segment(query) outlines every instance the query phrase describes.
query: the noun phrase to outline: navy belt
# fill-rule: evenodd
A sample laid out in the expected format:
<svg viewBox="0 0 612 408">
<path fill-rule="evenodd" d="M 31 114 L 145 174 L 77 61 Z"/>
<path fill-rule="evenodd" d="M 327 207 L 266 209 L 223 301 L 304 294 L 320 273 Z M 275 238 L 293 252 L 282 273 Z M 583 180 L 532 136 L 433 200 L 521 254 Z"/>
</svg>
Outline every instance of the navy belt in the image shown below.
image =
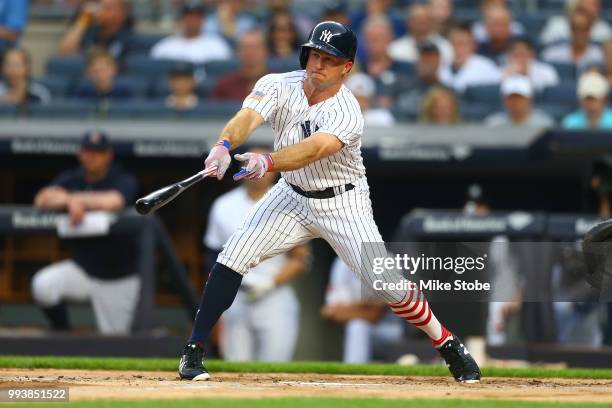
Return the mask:
<svg viewBox="0 0 612 408">
<path fill-rule="evenodd" d="M 299 194 L 308 198 L 321 199 L 327 199 L 332 198 L 345 192 L 353 189 L 356 187 L 351 183 L 346 184 L 343 186 L 333 187 L 329 187 L 323 190 L 306 191 L 295 185 L 288 183 L 295 192 Z"/>
</svg>

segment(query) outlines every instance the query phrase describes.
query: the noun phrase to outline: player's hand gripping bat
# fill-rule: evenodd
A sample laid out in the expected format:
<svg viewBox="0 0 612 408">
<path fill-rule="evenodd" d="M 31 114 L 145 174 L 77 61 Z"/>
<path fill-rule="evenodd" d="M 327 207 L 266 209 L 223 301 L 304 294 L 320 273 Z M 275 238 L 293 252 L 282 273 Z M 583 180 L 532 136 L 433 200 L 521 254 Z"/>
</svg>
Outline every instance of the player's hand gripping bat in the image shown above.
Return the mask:
<svg viewBox="0 0 612 408">
<path fill-rule="evenodd" d="M 138 213 L 145 215 L 155 211 L 161 207 L 167 204 L 187 189 L 208 176 L 215 173 L 217 166 L 212 166 L 186 179 L 159 189 L 137 200 L 135 204 L 135 207 Z"/>
</svg>

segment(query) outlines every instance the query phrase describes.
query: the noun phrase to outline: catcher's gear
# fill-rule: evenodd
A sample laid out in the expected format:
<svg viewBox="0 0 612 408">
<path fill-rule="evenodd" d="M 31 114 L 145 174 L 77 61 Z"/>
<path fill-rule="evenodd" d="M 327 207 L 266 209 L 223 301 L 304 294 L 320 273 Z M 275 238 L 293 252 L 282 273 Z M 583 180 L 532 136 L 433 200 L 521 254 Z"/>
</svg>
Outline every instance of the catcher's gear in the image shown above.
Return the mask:
<svg viewBox="0 0 612 408">
<path fill-rule="evenodd" d="M 308 41 L 301 46 L 300 61 L 302 69 L 306 68 L 310 48 L 317 49 L 340 58 L 345 58 L 354 61 L 357 45 L 357 41 L 355 33 L 343 24 L 332 21 L 326 21 L 318 24 L 314 27 L 310 34 Z"/>
</svg>

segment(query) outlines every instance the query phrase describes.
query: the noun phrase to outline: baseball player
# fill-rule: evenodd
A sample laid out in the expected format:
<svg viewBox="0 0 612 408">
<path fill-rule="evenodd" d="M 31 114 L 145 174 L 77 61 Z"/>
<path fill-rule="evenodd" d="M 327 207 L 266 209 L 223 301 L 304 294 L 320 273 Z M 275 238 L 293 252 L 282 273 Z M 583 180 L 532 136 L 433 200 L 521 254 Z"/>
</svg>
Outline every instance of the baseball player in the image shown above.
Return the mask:
<svg viewBox="0 0 612 408">
<path fill-rule="evenodd" d="M 206 168 L 216 167 L 216 177 L 221 180 L 231 161 L 230 150 L 244 143 L 252 132 L 266 121 L 270 123 L 274 134 L 274 152 L 265 154 L 250 152 L 233 156 L 245 166 L 233 176 L 234 180 L 260 178 L 268 172 L 281 172 L 281 179 L 253 208 L 240 227 L 227 241 L 209 275 L 190 337 L 179 363 L 179 376 L 185 379 L 206 380 L 210 377 L 202 362 L 205 342 L 218 318 L 233 302 L 244 275 L 261 261 L 282 253 L 313 238 L 324 238 L 341 258 L 371 288 L 373 278 L 362 261 L 371 265 L 372 258 L 386 255 L 383 240 L 374 221 L 366 176 L 360 150 L 363 120 L 357 101 L 343 83 L 353 66 L 357 42 L 355 34 L 343 24 L 327 21 L 316 25 L 300 52 L 301 70 L 279 74 L 269 74 L 260 79 L 238 113 L 227 123 L 205 161 Z M 388 291 L 378 293 L 396 314 L 424 331 L 443 357 L 455 379 L 464 382 L 478 382 L 481 370 L 461 342 L 438 321 L 421 292 L 415 289 Z M 392 270 L 377 277 L 388 282 L 398 281 Z"/>
</svg>

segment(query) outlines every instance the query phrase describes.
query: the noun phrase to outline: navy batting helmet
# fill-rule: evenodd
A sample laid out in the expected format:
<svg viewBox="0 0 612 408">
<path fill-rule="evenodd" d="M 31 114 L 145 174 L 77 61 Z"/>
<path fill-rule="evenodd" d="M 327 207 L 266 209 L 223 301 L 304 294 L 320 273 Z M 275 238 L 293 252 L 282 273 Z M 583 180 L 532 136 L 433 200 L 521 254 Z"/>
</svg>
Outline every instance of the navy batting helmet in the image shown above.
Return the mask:
<svg viewBox="0 0 612 408">
<path fill-rule="evenodd" d="M 355 33 L 344 25 L 333 21 L 325 21 L 316 25 L 312 31 L 307 42 L 301 46 L 300 63 L 303 70 L 306 66 L 310 47 L 311 48 L 317 49 L 329 54 L 339 57 L 354 60 L 357 47 L 357 41 Z"/>
</svg>

